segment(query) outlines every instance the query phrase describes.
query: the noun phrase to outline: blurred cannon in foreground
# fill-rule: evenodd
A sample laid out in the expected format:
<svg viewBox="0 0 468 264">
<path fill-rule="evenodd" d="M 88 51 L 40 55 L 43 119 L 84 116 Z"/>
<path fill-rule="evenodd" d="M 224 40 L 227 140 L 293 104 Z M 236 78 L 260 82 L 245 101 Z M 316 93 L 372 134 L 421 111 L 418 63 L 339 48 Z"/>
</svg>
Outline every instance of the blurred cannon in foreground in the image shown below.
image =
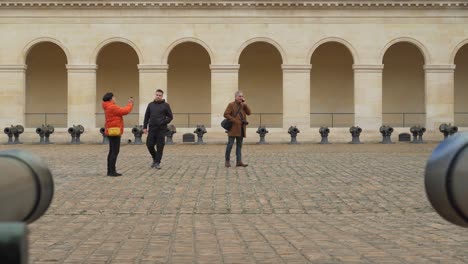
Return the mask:
<svg viewBox="0 0 468 264">
<path fill-rule="evenodd" d="M 81 125 L 76 125 L 78 126 L 73 125 L 73 126 L 68 128 L 68 132 L 71 136 L 72 137 L 71 144 L 81 144 L 80 139 L 81 134 L 84 133 L 84 127 Z"/>
<path fill-rule="evenodd" d="M 259 142 L 256 144 L 267 144 L 265 140 L 265 137 L 268 132 L 269 134 L 269 132 L 266 128 L 265 126 L 259 126 L 256 132 L 257 133 L 259 134 L 260 138 Z"/>
<path fill-rule="evenodd" d="M 19 135 L 23 133 L 24 131 L 24 127 L 20 125 L 16 125 L 16 126 L 11 125 L 11 127 L 5 127 L 4 129 L 4 133 L 7 134 L 8 138 L 8 140 L 7 144 L 22 144 L 19 140 Z M 13 135 L 15 139 L 13 140 Z"/>
<path fill-rule="evenodd" d="M 298 133 L 300 133 L 300 130 L 295 126 L 290 126 L 288 130 L 288 132 L 291 136 L 291 140 L 289 144 L 298 144 L 297 140 L 296 138 Z"/>
<path fill-rule="evenodd" d="M 143 125 L 135 125 L 132 129 L 131 131 L 134 136 L 135 140 L 134 139 L 134 144 L 143 144 L 142 140 L 142 136 L 144 132 Z"/>
<path fill-rule="evenodd" d="M 48 124 L 49 125 L 43 125 L 40 127 L 36 128 L 36 133 L 39 135 L 40 139 L 40 144 L 51 144 L 50 140 L 49 139 L 50 135 L 54 133 L 54 128 L 53 126 Z"/>
<path fill-rule="evenodd" d="M 53 197 L 54 187 L 52 175 L 46 164 L 36 156 L 26 151 L 12 150 L 0 152 L 0 166 L 2 173 L 0 180 L 0 257 L 1 263 L 28 263 L 28 246 L 27 237 L 28 231 L 25 223 L 31 223 L 41 217 L 46 211 L 51 203 Z"/>
<path fill-rule="evenodd" d="M 451 223 L 464 227 L 468 227 L 468 193 L 466 189 L 468 185 L 468 133 L 460 133 L 450 137 L 443 141 L 435 148 L 427 162 L 425 172 L 425 188 L 427 197 L 431 204 L 438 214 Z"/>
</svg>

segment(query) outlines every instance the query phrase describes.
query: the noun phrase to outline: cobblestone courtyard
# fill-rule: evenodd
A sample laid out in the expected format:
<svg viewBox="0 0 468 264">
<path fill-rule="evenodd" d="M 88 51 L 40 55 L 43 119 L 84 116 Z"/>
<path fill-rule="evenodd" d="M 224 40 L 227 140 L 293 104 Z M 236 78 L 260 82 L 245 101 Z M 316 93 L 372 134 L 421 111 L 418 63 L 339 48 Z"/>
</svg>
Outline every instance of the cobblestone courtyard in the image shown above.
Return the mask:
<svg viewBox="0 0 468 264">
<path fill-rule="evenodd" d="M 223 157 L 225 146 L 210 144 L 201 146 L 179 144 L 166 147 L 161 170 L 149 169 L 150 159 L 145 146 L 123 144 L 116 168 L 125 176 L 114 178 L 105 176 L 108 145 L 41 145 L 0 146 L 0 150 L 16 148 L 32 151 L 40 156 L 49 164 L 55 179 L 55 197 L 47 214 L 29 226 L 30 263 L 319 263 L 468 263 L 468 230 L 449 224 L 434 212 L 425 196 L 423 176 L 425 163 L 436 144 L 409 144 L 400 143 L 391 145 L 371 144 L 332 144 L 328 145 L 310 144 L 291 145 L 283 144 L 259 145 L 249 144 L 244 146 L 244 161 L 250 164 L 245 168 L 225 168 Z"/>
</svg>

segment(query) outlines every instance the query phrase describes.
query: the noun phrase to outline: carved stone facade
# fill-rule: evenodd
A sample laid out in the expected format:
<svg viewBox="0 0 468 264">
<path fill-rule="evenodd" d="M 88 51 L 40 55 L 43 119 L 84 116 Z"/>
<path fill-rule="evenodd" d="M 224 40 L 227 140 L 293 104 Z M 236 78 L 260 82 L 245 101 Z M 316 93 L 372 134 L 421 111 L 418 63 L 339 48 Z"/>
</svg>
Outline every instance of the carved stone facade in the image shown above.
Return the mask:
<svg viewBox="0 0 468 264">
<path fill-rule="evenodd" d="M 260 124 L 285 130 L 292 124 L 304 129 L 323 125 L 339 127 L 358 125 L 367 129 L 376 129 L 384 123 L 403 128 L 413 124 L 425 125 L 429 130 L 437 129 L 440 123 L 452 123 L 468 127 L 468 2 L 463 1 L 242 1 L 61 1 L 0 1 L 0 77 L 2 84 L 0 91 L 0 128 L 12 124 L 22 124 L 32 128 L 43 122 L 56 123 L 63 127 L 81 123 L 87 130 L 101 127 L 103 117 L 99 99 L 105 91 L 113 90 L 123 105 L 129 95 L 135 97 L 137 104 L 128 126 L 141 123 L 147 103 L 152 100 L 155 88 L 166 90 L 166 97 L 176 111 L 176 126 L 183 128 L 203 123 L 213 131 L 221 131 L 219 124 L 225 107 L 237 89 L 243 90 L 255 114 L 252 118 L 253 130 Z"/>
</svg>

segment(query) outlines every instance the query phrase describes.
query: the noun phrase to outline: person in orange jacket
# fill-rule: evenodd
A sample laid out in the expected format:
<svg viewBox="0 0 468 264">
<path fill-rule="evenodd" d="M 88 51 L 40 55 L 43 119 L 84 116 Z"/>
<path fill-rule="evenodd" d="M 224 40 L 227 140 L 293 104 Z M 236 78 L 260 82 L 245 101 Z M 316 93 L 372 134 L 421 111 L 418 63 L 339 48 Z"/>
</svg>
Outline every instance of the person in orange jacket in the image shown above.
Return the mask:
<svg viewBox="0 0 468 264">
<path fill-rule="evenodd" d="M 103 96 L 103 101 L 102 106 L 104 110 L 105 114 L 105 134 L 109 139 L 109 150 L 107 160 L 107 176 L 115 177 L 123 175 L 116 171 L 116 163 L 120 148 L 121 135 L 123 134 L 124 127 L 123 116 L 131 112 L 133 105 L 134 98 L 130 97 L 126 106 L 122 108 L 116 104 L 116 99 L 113 93 L 109 92 Z M 120 134 L 116 136 L 109 136 L 109 128 L 116 128 L 120 128 Z"/>
</svg>

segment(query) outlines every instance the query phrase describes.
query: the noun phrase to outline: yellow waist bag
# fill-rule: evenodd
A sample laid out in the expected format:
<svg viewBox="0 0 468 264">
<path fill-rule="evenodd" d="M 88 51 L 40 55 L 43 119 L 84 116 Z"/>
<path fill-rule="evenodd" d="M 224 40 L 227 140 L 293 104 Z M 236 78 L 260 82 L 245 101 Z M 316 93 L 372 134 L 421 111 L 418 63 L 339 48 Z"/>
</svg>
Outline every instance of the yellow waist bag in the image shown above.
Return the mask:
<svg viewBox="0 0 468 264">
<path fill-rule="evenodd" d="M 108 136 L 119 136 L 121 135 L 121 131 L 120 127 L 110 127 L 112 128 L 108 128 Z"/>
</svg>

